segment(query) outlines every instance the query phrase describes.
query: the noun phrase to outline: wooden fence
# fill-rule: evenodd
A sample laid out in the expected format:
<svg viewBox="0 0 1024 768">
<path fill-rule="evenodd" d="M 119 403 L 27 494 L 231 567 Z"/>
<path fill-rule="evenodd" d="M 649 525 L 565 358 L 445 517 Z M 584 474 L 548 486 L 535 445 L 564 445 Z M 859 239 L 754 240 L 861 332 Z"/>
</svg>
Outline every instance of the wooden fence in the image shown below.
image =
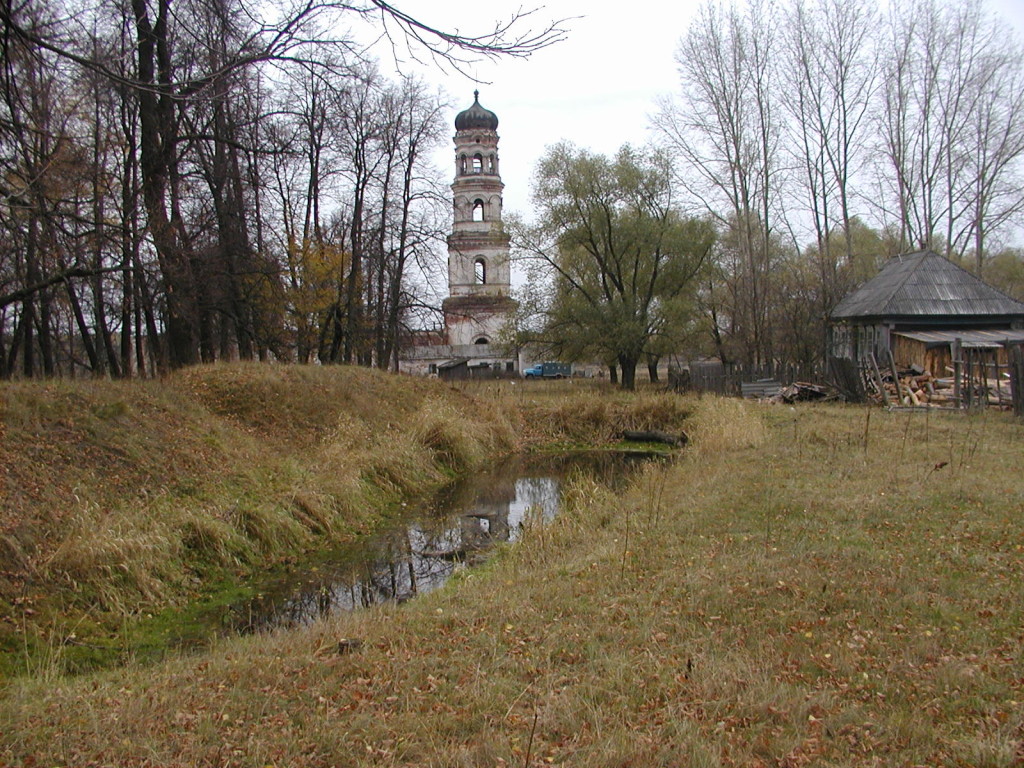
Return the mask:
<svg viewBox="0 0 1024 768">
<path fill-rule="evenodd" d="M 744 384 L 767 384 L 771 381 L 785 387 L 796 381 L 821 381 L 820 372 L 802 370 L 796 366 L 778 363 L 757 365 L 725 364 L 718 361 L 694 361 L 681 368 L 669 367 L 669 384 L 674 388 L 729 395 L 741 395 Z"/>
<path fill-rule="evenodd" d="M 669 386 L 677 389 L 736 395 L 774 391 L 776 385 L 784 387 L 800 381 L 828 384 L 836 388 L 848 402 L 861 402 L 872 396 L 882 398 L 886 405 L 942 405 L 955 408 L 976 408 L 990 406 L 1012 406 L 1015 414 L 1024 418 L 1024 344 L 1006 344 L 1006 363 L 1001 363 L 990 349 L 956 348 L 953 376 L 935 379 L 926 384 L 912 374 L 901 376 L 891 358 L 880 365 L 858 364 L 849 359 L 829 358 L 827 373 L 802 370 L 792 365 L 775 364 L 750 366 L 709 361 L 694 361 L 683 367 L 669 367 Z"/>
</svg>

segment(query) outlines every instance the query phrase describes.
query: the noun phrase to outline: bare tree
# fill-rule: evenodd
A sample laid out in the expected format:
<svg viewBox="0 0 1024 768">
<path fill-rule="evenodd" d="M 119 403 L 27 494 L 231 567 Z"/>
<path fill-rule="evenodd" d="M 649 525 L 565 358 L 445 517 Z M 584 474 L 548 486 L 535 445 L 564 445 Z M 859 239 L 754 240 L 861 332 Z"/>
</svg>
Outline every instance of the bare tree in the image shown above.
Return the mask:
<svg viewBox="0 0 1024 768">
<path fill-rule="evenodd" d="M 982 274 L 989 254 L 988 243 L 991 235 L 1000 231 L 1024 210 L 1024 81 L 1024 50 L 1007 35 L 1000 34 L 988 49 L 973 87 L 976 91 L 974 106 L 960 146 L 955 150 L 962 165 L 962 191 L 953 196 L 963 201 L 955 216 L 951 216 L 951 225 L 947 236 L 952 251 L 965 254 L 973 250 L 977 271 Z"/>
<path fill-rule="evenodd" d="M 263 140 L 266 183 L 264 191 L 271 242 L 277 253 L 284 286 L 283 308 L 296 360 L 303 363 L 309 362 L 316 351 L 320 334 L 320 315 L 330 303 L 340 282 L 337 273 L 341 266 L 333 264 L 340 251 L 327 241 L 325 231 L 326 195 L 330 194 L 340 163 L 337 142 L 330 127 L 341 118 L 336 108 L 341 102 L 340 91 L 350 79 L 335 80 L 322 74 L 341 68 L 335 59 L 318 66 L 294 68 L 288 73 L 289 79 L 273 94 L 278 106 L 274 115 L 264 122 Z"/>
<path fill-rule="evenodd" d="M 83 159 L 70 127 L 74 117 L 70 85 L 58 59 L 15 35 L 0 35 L 0 181 L 0 226 L 10 251 L 2 272 L 9 286 L 4 301 L 20 305 L 4 369 L 10 374 L 20 356 L 22 375 L 55 375 L 59 370 L 57 342 L 65 332 L 57 287 L 64 286 L 72 303 L 78 298 L 68 277 L 83 272 L 82 249 L 68 250 L 83 226 L 77 215 L 83 192 Z M 11 11 L 25 27 L 43 31 L 54 23 L 39 4 L 26 3 Z"/>
<path fill-rule="evenodd" d="M 849 289 L 850 263 L 853 257 L 855 181 L 866 154 L 870 110 L 877 74 L 873 42 L 877 27 L 877 14 L 867 0 L 795 0 L 785 14 L 781 99 L 789 116 L 786 145 L 794 167 L 790 188 L 796 210 L 805 212 L 802 216 L 787 216 L 787 227 L 794 232 L 795 249 L 801 256 L 788 259 L 780 276 L 786 287 L 778 305 L 788 307 L 777 316 L 781 344 L 787 351 L 785 355 L 806 372 L 812 368 L 808 349 L 815 349 L 815 360 L 824 359 L 827 343 L 825 318 Z M 801 247 L 798 233 L 805 232 L 808 222 L 814 239 L 813 245 Z"/>
<path fill-rule="evenodd" d="M 415 79 L 405 78 L 391 88 L 386 101 L 390 116 L 385 147 L 390 170 L 382 190 L 381 210 L 384 215 L 379 232 L 375 326 L 375 363 L 382 368 L 398 365 L 400 322 L 414 300 L 415 291 L 409 284 L 409 266 L 422 264 L 434 245 L 442 241 L 441 223 L 446 220 L 442 205 L 440 187 L 433 169 L 427 163 L 428 154 L 443 140 L 443 112 L 445 105 L 437 96 L 429 93 L 425 84 Z"/>
<path fill-rule="evenodd" d="M 1022 207 L 1019 167 L 1024 148 L 1024 125 L 1021 121 L 1021 47 L 996 18 L 988 15 L 979 0 L 956 4 L 941 4 L 935 0 L 914 0 L 893 6 L 890 17 L 892 36 L 888 54 L 883 59 L 883 87 L 880 129 L 884 139 L 883 154 L 889 167 L 882 177 L 889 180 L 892 204 L 885 213 L 894 214 L 904 247 L 935 248 L 965 255 L 973 248 L 978 265 L 983 263 L 986 237 Z"/>
<path fill-rule="evenodd" d="M 736 352 L 749 362 L 769 361 L 773 356 L 770 316 L 774 251 L 772 241 L 778 213 L 781 178 L 779 115 L 773 85 L 778 30 L 766 4 L 758 1 L 743 9 L 736 5 L 705 4 L 681 41 L 677 55 L 682 87 L 679 103 L 664 102 L 658 124 L 667 143 L 682 160 L 681 178 L 695 198 L 718 222 L 724 233 L 720 254 L 731 263 L 722 273 L 728 277 L 728 304 L 715 311 L 719 338 L 728 335 L 734 339 Z M 719 351 L 724 356 L 732 355 L 724 346 Z"/>
<path fill-rule="evenodd" d="M 347 181 L 346 252 L 347 262 L 338 306 L 332 311 L 338 320 L 334 325 L 329 361 L 356 362 L 387 367 L 395 354 L 399 324 L 407 297 L 406 265 L 430 244 L 442 242 L 432 201 L 437 199 L 438 180 L 430 176 L 426 166 L 427 153 L 442 138 L 441 113 L 444 105 L 415 80 L 407 79 L 392 85 L 370 70 L 342 95 L 337 124 L 342 173 Z"/>
<path fill-rule="evenodd" d="M 799 171 L 793 185 L 806 204 L 818 250 L 824 257 L 828 269 L 836 269 L 836 259 L 831 255 L 830 235 L 835 229 L 843 233 L 844 253 L 835 255 L 847 259 L 852 251 L 850 222 L 853 215 L 853 184 L 865 152 L 869 112 L 877 76 L 872 42 L 877 28 L 876 13 L 866 0 L 843 1 L 839 0 L 795 0 L 788 13 L 785 24 L 786 56 L 782 94 L 784 104 L 791 118 L 788 145 Z"/>
<path fill-rule="evenodd" d="M 477 57 L 526 56 L 561 39 L 565 31 L 555 22 L 530 30 L 533 11 L 520 12 L 478 35 L 445 30 L 382 0 L 302 0 L 273 8 L 246 0 L 105 0 L 91 8 L 68 7 L 60 18 L 42 19 L 34 5 L 0 4 L 8 115 L 6 137 L 26 148 L 32 141 L 39 168 L 56 169 L 46 155 L 83 150 L 40 112 L 26 109 L 25 95 L 46 96 L 42 75 L 67 83 L 76 67 L 116 86 L 125 136 L 119 256 L 123 279 L 121 356 L 130 351 L 130 324 L 138 339 L 145 315 L 146 334 L 159 360 L 174 366 L 226 356 L 265 354 L 274 313 L 263 308 L 282 293 L 270 262 L 257 252 L 264 241 L 259 216 L 251 216 L 265 198 L 253 126 L 269 119 L 244 95 L 296 68 L 351 84 L 351 64 L 368 56 L 353 35 L 328 32 L 366 23 L 390 46 L 459 70 Z M 109 268 L 109 188 L 93 185 L 91 205 L 79 206 L 69 220 L 38 197 L 8 220 L 19 225 L 8 260 L 0 268 L 4 292 L 21 310 L 4 316 L 0 339 L 7 362 L 21 356 L 24 373 L 35 373 L 38 350 L 44 374 L 56 373 L 53 339 L 67 337 L 54 323 L 73 316 L 91 369 L 120 366 L 109 321 L 107 287 L 101 277 Z M 385 165 L 397 174 L 381 186 L 374 175 L 381 159 L 368 155 L 359 161 L 366 176 L 353 186 L 357 215 L 345 216 L 350 252 L 338 316 L 343 359 L 370 362 L 375 348 L 366 346 L 363 312 L 369 286 L 363 281 L 371 228 L 381 251 L 383 225 L 369 228 L 364 196 L 368 189 L 396 191 L 405 172 L 400 163 Z M 78 274 L 81 251 L 56 240 L 88 208 L 95 227 L 91 256 L 94 270 L 87 302 L 78 285 L 51 276 Z M 314 151 L 308 181 L 313 205 L 305 212 L 303 243 L 321 223 L 319 149 Z M 395 295 L 383 270 L 373 298 L 389 326 L 396 325 L 386 301 Z M 131 45 L 96 45 L 99 17 L 113 30 L 131 33 Z M 93 169 L 110 164 L 98 125 L 92 127 Z M 54 292 L 63 285 L 70 313 L 51 315 Z M 162 282 L 153 287 L 146 278 L 151 254 Z M 60 254 L 53 269 L 41 263 L 42 254 Z M 141 199 L 145 226 L 138 226 L 136 199 Z M 21 156 L 21 178 L 35 178 Z M 109 92 L 94 87 L 91 99 L 105 98 Z M 31 200 L 16 189 L 13 199 L 27 203 Z M 375 350 L 390 358 L 390 344 Z M 137 348 L 137 365 L 145 358 Z"/>
</svg>

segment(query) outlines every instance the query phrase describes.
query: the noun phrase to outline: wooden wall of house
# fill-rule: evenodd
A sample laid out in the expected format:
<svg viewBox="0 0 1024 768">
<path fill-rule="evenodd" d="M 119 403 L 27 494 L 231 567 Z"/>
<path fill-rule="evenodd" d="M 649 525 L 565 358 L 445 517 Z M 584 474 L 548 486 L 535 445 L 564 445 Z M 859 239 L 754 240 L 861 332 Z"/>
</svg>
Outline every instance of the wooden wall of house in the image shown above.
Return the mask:
<svg viewBox="0 0 1024 768">
<path fill-rule="evenodd" d="M 864 362 L 870 359 L 871 354 L 875 354 L 879 361 L 887 360 L 885 350 L 889 336 L 889 328 L 882 324 L 862 324 L 840 323 L 830 327 L 829 349 L 831 357 L 851 359 L 858 362 Z"/>
</svg>

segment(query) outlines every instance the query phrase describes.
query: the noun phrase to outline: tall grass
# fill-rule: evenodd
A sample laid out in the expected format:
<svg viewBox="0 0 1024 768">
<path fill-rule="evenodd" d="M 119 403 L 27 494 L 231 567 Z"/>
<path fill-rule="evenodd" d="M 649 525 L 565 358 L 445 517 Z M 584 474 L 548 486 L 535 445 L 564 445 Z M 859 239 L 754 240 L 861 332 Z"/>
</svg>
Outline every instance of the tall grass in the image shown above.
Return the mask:
<svg viewBox="0 0 1024 768">
<path fill-rule="evenodd" d="M 765 442 L 767 434 L 764 422 L 760 415 L 752 411 L 749 404 L 737 399 L 715 399 L 712 406 L 697 408 L 693 419 L 690 423 L 691 437 L 694 447 L 703 454 L 714 457 L 724 453 L 745 449 L 756 448 Z"/>
<path fill-rule="evenodd" d="M 433 382 L 392 376 L 363 369 L 222 365 L 185 370 L 165 382 L 96 383 L 92 382 L 13 383 L 5 385 L 3 418 L 7 476 L 3 499 L 5 548 L 18 555 L 0 574 L 0 607 L 14 613 L 14 599 L 32 602 L 28 626 L 39 649 L 49 644 L 47 626 L 58 613 L 78 610 L 101 614 L 112 632 L 128 616 L 178 602 L 194 593 L 194 581 L 222 572 L 259 568 L 330 538 L 348 538 L 367 531 L 405 496 L 418 494 L 514 444 L 514 431 L 504 413 Z M 20 645 L 9 624 L 0 647 Z"/>
<path fill-rule="evenodd" d="M 520 439 L 529 444 L 600 445 L 618 440 L 624 430 L 660 430 L 670 432 L 681 432 L 688 428 L 689 418 L 695 407 L 695 398 L 652 392 L 625 393 L 613 388 L 594 386 L 579 386 L 572 380 L 563 382 L 545 382 L 543 387 L 523 386 L 485 389 L 492 401 L 504 411 L 519 414 L 522 420 Z"/>
</svg>

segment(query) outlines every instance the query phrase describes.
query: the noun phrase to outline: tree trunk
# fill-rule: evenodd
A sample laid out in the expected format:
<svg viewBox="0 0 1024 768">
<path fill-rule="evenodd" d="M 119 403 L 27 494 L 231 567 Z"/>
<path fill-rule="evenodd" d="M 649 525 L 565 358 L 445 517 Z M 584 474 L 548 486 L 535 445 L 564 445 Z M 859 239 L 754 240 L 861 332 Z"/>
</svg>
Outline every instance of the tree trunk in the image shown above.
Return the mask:
<svg viewBox="0 0 1024 768">
<path fill-rule="evenodd" d="M 630 358 L 620 354 L 618 360 L 622 375 L 621 378 L 621 388 L 630 391 L 635 390 L 635 377 L 637 362 L 637 358 Z"/>
<path fill-rule="evenodd" d="M 647 365 L 649 376 L 649 380 L 653 383 L 659 383 L 659 377 L 658 368 L 659 362 L 659 358 L 653 357 L 648 359 Z"/>
<path fill-rule="evenodd" d="M 105 372 L 99 359 L 84 316 L 77 294 L 71 281 L 65 280 L 65 285 L 69 300 L 74 316 L 93 375 L 101 375 Z"/>
<path fill-rule="evenodd" d="M 18 316 L 12 334 L 11 346 L 7 356 L 6 369 L 9 375 L 13 375 L 16 368 L 16 364 L 19 351 L 24 338 L 22 330 L 22 326 L 25 320 L 26 305 L 22 304 L 22 311 Z"/>
<path fill-rule="evenodd" d="M 5 380 L 10 378 L 10 371 L 8 365 L 7 354 L 4 329 L 6 328 L 6 320 L 7 322 L 6 312 L 0 312 L 0 380 Z"/>
<path fill-rule="evenodd" d="M 141 186 L 151 235 L 165 283 L 167 347 L 171 366 L 178 367 L 198 362 L 198 321 L 195 289 L 190 261 L 176 221 L 168 213 L 168 189 L 177 156 L 175 106 L 171 85 L 172 68 L 168 36 L 168 22 L 171 0 L 158 0 L 158 12 L 155 24 L 150 20 L 146 0 L 132 0 L 137 40 L 138 79 L 146 86 L 136 91 L 139 105 Z"/>
</svg>

